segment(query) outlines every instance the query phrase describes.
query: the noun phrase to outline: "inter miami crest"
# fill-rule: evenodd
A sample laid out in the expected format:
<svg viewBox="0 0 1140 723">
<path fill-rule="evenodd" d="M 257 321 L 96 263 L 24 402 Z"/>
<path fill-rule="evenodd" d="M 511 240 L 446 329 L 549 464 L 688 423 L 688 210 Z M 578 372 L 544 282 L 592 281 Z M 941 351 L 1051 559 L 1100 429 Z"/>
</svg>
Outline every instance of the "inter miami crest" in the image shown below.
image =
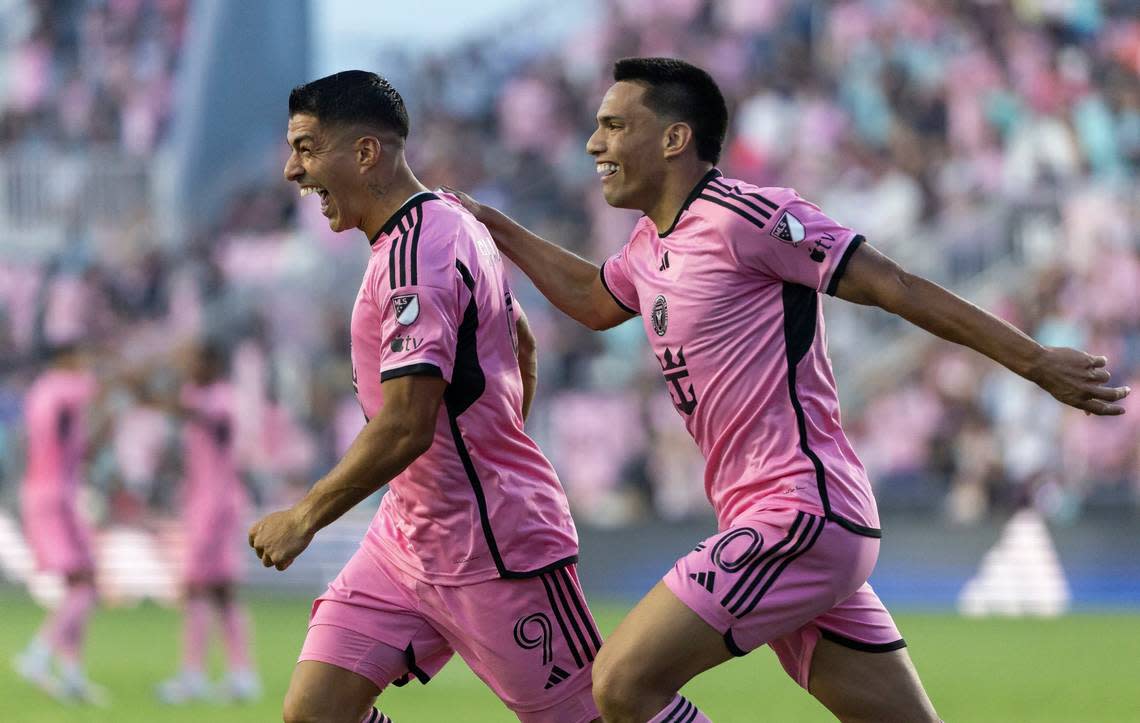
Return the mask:
<svg viewBox="0 0 1140 723">
<path fill-rule="evenodd" d="M 659 336 L 664 336 L 667 330 L 669 317 L 666 297 L 663 295 L 658 295 L 655 300 L 651 314 L 651 320 L 654 331 Z"/>
<path fill-rule="evenodd" d="M 392 299 L 397 321 L 402 325 L 409 325 L 415 322 L 418 317 L 419 311 L 418 296 L 414 294 L 407 295 L 395 296 Z"/>
<path fill-rule="evenodd" d="M 796 247 L 803 241 L 806 236 L 806 230 L 802 222 L 789 212 L 785 211 L 777 222 L 770 231 L 771 235 L 777 239 Z"/>
</svg>

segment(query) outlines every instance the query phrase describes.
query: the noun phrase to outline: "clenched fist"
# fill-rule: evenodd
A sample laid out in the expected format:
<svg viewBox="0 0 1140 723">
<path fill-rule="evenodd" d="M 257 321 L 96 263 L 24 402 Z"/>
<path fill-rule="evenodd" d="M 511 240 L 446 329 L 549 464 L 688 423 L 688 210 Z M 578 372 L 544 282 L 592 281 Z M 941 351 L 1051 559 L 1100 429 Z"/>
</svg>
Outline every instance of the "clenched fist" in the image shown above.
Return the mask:
<svg viewBox="0 0 1140 723">
<path fill-rule="evenodd" d="M 314 534 L 304 522 L 294 507 L 284 510 L 271 513 L 253 524 L 249 532 L 249 543 L 265 567 L 275 567 L 279 570 L 285 570 L 292 562 L 310 543 Z"/>
</svg>

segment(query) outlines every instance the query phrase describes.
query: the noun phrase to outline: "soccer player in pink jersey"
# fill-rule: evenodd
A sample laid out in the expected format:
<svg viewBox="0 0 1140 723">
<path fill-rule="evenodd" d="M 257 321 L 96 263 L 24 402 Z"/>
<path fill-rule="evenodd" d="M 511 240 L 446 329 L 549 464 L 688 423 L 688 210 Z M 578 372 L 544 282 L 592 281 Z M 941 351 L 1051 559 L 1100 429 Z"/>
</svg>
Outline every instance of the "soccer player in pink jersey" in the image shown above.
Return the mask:
<svg viewBox="0 0 1140 723">
<path fill-rule="evenodd" d="M 1059 400 L 1093 414 L 1118 415 L 1128 388 L 1109 388 L 1105 359 L 1067 348 L 1049 348 L 931 282 L 908 273 L 789 188 L 762 188 L 724 176 L 715 168 L 727 129 L 727 109 L 719 89 L 708 73 L 678 59 L 636 58 L 619 61 L 588 143 L 607 203 L 644 212 L 624 247 L 598 267 L 532 234 L 497 211 L 459 194 L 461 200 L 491 232 L 499 246 L 558 308 L 590 328 L 606 330 L 639 314 L 674 405 L 706 458 L 705 491 L 717 515 L 719 532 L 696 545 L 629 613 L 603 647 L 594 666 L 594 693 L 606 723 L 708 720 L 677 692 L 692 676 L 768 643 L 788 673 L 839 718 L 848 721 L 934 721 L 936 715 L 891 616 L 866 582 L 879 552 L 879 520 L 869 481 L 841 426 L 835 383 L 826 352 L 821 294 L 883 308 L 943 338 L 971 347 L 1044 388 Z"/>
<path fill-rule="evenodd" d="M 290 95 L 287 139 L 292 151 L 283 173 L 307 195 L 316 194 L 333 231 L 362 230 L 372 248 L 350 322 L 353 380 L 367 423 L 342 458 L 293 508 L 270 514 L 250 528 L 250 542 L 264 564 L 283 570 L 306 548 L 315 533 L 387 484 L 388 489 L 357 552 L 312 607 L 309 630 L 284 703 L 285 721 L 387 721 L 371 704 L 387 684 L 429 680 L 456 651 L 521 721 L 583 723 L 599 717 L 591 693 L 591 666 L 601 641 L 576 576 L 577 537 L 564 492 L 551 465 L 522 429 L 536 381 L 534 344 L 524 315 L 510 292 L 500 255 L 486 230 L 454 198 L 430 192 L 410 171 L 403 152 L 410 124 L 401 96 L 384 78 L 363 71 L 346 71 L 300 86 Z"/>
<path fill-rule="evenodd" d="M 40 570 L 63 576 L 66 591 L 60 604 L 51 612 L 25 651 L 15 658 L 17 673 L 56 697 L 96 704 L 106 704 L 107 693 L 87 679 L 82 663 L 88 621 L 97 602 L 92 534 L 77 507 L 82 469 L 88 445 L 88 412 L 98 391 L 95 375 L 89 370 L 78 347 L 69 344 L 55 349 L 50 367 L 33 382 L 24 401 L 27 433 L 27 467 L 22 487 L 21 506 L 25 532 Z M 58 666 L 58 678 L 52 671 L 53 662 Z"/>
<path fill-rule="evenodd" d="M 180 673 L 159 685 L 158 696 L 166 703 L 177 704 L 214 697 L 205 674 L 205 651 L 210 638 L 210 612 L 216 614 L 226 654 L 227 671 L 215 693 L 224 700 L 245 701 L 259 697 L 261 687 L 250 660 L 247 610 L 236 598 L 236 586 L 240 571 L 239 555 L 242 523 L 248 501 L 235 456 L 236 399 L 233 387 L 226 379 L 226 353 L 215 343 L 204 343 L 192 352 L 188 382 L 183 386 L 177 403 L 169 405 L 182 419 L 184 481 L 182 493 L 182 505 L 185 528 L 183 569 L 184 611 L 182 662 Z"/>
</svg>

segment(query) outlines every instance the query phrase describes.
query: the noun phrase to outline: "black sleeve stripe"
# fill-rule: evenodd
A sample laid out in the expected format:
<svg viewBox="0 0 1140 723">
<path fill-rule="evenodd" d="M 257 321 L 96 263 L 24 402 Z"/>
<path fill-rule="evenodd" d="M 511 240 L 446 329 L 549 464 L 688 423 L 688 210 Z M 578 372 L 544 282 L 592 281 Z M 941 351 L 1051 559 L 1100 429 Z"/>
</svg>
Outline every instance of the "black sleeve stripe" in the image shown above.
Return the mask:
<svg viewBox="0 0 1140 723">
<path fill-rule="evenodd" d="M 430 363 L 418 363 L 387 370 L 382 370 L 381 375 L 381 382 L 385 382 L 399 377 L 415 375 L 443 378 L 442 372 L 438 366 Z"/>
<path fill-rule="evenodd" d="M 389 274 L 390 288 L 394 290 L 397 286 L 395 272 L 396 274 L 396 247 L 399 239 L 390 239 L 389 242 L 390 246 L 389 255 Z"/>
<path fill-rule="evenodd" d="M 389 281 L 392 289 L 409 285 L 418 285 L 418 246 L 423 210 L 419 207 L 414 207 L 395 225 L 402 235 L 392 239 L 389 255 Z M 397 277 L 397 260 L 399 272 Z"/>
<path fill-rule="evenodd" d="M 737 214 L 762 230 L 766 227 L 763 221 L 757 219 L 750 215 L 745 211 L 714 196 L 702 194 L 699 198 L 723 207 Z"/>
<path fill-rule="evenodd" d="M 771 213 L 763 209 L 746 199 L 743 194 L 736 192 L 729 192 L 721 189 L 713 184 L 710 184 L 707 190 L 728 199 L 741 203 L 755 211 L 765 219 L 771 219 Z"/>
<path fill-rule="evenodd" d="M 840 280 L 843 275 L 852 256 L 855 251 L 865 240 L 864 235 L 858 234 L 850 242 L 838 264 L 825 291 L 829 295 L 834 296 Z"/>
<path fill-rule="evenodd" d="M 737 195 L 754 198 L 770 208 L 774 211 L 780 208 L 778 204 L 757 193 L 748 193 L 740 191 L 738 188 L 727 186 L 729 185 L 722 180 L 716 178 L 713 182 L 717 184 L 719 189 L 728 190 Z"/>
<path fill-rule="evenodd" d="M 411 277 L 411 283 L 413 286 L 418 284 L 417 264 L 418 256 L 418 245 L 423 211 L 422 206 L 412 210 L 413 218 L 411 222 L 413 227 L 412 232 L 412 239 L 410 253 Z"/>
<path fill-rule="evenodd" d="M 399 239 L 399 248 L 397 252 L 399 259 L 399 283 L 401 287 L 407 285 L 407 261 L 406 257 L 408 236 L 409 236 L 409 229 L 405 225 L 404 221 L 400 221 L 399 227 L 401 231 L 401 235 Z"/>
<path fill-rule="evenodd" d="M 631 314 L 638 315 L 639 312 L 629 307 L 620 300 L 610 287 L 606 281 L 604 271 L 605 263 L 604 261 L 599 270 L 600 277 L 602 285 L 621 309 Z"/>
</svg>

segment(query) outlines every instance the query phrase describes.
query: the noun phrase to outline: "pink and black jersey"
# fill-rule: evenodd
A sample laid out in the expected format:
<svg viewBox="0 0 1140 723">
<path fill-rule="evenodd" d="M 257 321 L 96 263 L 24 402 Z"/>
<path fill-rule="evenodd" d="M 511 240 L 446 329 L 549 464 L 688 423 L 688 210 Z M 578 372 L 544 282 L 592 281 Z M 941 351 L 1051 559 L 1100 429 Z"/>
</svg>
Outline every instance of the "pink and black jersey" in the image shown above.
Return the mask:
<svg viewBox="0 0 1140 723">
<path fill-rule="evenodd" d="M 180 401 L 185 414 L 183 437 L 185 483 L 184 492 L 186 513 L 192 524 L 205 526 L 235 519 L 245 499 L 245 491 L 240 479 L 234 447 L 235 413 L 235 391 L 230 383 L 215 382 L 207 385 L 185 384 L 181 390 Z"/>
<path fill-rule="evenodd" d="M 25 414 L 27 429 L 27 468 L 25 472 L 25 491 L 30 494 L 59 496 L 71 500 L 79 481 L 79 472 L 87 440 L 86 420 L 87 410 L 96 393 L 96 380 L 90 372 L 52 369 L 37 378 L 28 391 L 25 402 Z"/>
<path fill-rule="evenodd" d="M 364 548 L 387 558 L 417 578 L 433 584 L 460 584 L 487 579 L 534 576 L 577 560 L 577 538 L 564 491 L 550 463 L 523 430 L 521 376 L 517 360 L 516 311 L 499 254 L 486 229 L 450 197 L 424 192 L 411 197 L 371 241 L 371 257 L 355 304 L 351 325 L 354 385 L 366 418 L 376 415 L 383 405 L 383 382 L 410 374 L 434 375 L 448 382 L 431 447 L 391 482 L 364 541 Z"/>
<path fill-rule="evenodd" d="M 827 353 L 820 292 L 833 294 L 851 255 L 863 239 L 787 188 L 761 188 L 725 177 L 714 168 L 696 185 L 669 231 L 660 234 L 649 218 L 641 218 L 626 245 L 602 265 L 602 281 L 620 306 L 643 317 L 643 324 L 675 406 L 706 459 L 705 489 L 722 528 L 743 512 L 762 507 L 790 507 L 822 515 L 855 532 L 876 537 L 880 535 L 877 509 L 866 473 L 842 429 L 836 387 Z"/>
</svg>

